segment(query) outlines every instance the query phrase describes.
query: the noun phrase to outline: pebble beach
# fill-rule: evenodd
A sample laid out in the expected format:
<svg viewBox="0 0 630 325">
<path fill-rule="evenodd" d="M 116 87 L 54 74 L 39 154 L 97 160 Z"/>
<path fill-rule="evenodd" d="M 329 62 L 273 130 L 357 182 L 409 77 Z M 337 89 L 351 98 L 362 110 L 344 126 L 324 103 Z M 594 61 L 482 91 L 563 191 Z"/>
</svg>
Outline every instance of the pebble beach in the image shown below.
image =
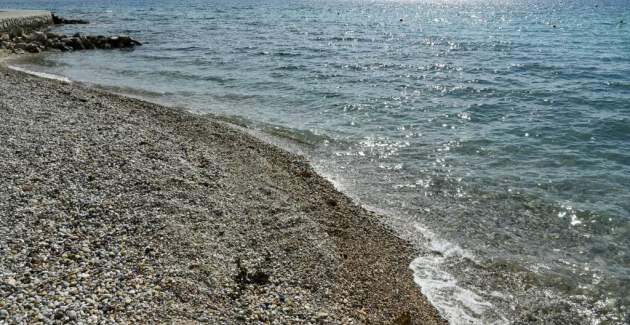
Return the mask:
<svg viewBox="0 0 630 325">
<path fill-rule="evenodd" d="M 262 141 L 220 120 L 88 88 L 79 84 L 39 78 L 0 66 L 0 232 L 0 323 L 12 324 L 109 323 L 197 323 L 227 324 L 250 323 L 289 324 L 312 323 L 358 324 L 445 324 L 414 283 L 409 265 L 417 253 L 412 246 L 397 237 L 380 221 L 381 217 L 357 205 L 314 172 L 305 159 Z"/>
</svg>

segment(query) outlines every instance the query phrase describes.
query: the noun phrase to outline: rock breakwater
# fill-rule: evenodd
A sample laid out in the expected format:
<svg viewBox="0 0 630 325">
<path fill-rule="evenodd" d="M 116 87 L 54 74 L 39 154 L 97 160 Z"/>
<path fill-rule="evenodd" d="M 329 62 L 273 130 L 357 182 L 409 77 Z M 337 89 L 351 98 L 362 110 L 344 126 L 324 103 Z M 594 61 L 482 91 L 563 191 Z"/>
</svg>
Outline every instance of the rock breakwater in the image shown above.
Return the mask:
<svg viewBox="0 0 630 325">
<path fill-rule="evenodd" d="M 24 30 L 28 31 L 41 29 L 53 24 L 52 14 L 47 11 L 0 11 L 0 32 L 15 32 L 18 30 Z"/>
<path fill-rule="evenodd" d="M 15 32 L 0 34 L 0 49 L 5 49 L 15 54 L 32 53 L 39 53 L 45 51 L 60 51 L 65 52 L 70 51 L 96 49 L 116 49 L 131 48 L 142 45 L 139 41 L 135 40 L 128 36 L 102 36 L 84 35 L 77 33 L 71 36 L 47 31 L 35 31 L 31 33 L 27 33 L 22 30 L 18 30 Z"/>
</svg>

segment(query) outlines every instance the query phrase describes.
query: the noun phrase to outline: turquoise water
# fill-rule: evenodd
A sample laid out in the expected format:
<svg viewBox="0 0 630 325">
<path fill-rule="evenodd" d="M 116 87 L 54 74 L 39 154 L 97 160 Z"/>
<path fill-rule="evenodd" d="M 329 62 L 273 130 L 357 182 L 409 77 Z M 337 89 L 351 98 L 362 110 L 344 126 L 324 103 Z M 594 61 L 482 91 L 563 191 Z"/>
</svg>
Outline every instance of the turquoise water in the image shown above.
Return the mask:
<svg viewBox="0 0 630 325">
<path fill-rule="evenodd" d="M 630 137 L 630 3 L 626 1 L 280 1 L 77 1 L 1 0 L 0 7 L 47 8 L 66 16 L 89 19 L 92 25 L 62 27 L 70 32 L 130 34 L 146 44 L 134 51 L 96 51 L 46 55 L 25 66 L 199 112 L 233 116 L 266 133 L 296 140 L 299 148 L 337 186 L 367 206 L 388 215 L 391 226 L 422 248 L 421 254 L 412 265 L 417 283 L 441 312 L 455 324 L 479 323 L 630 324 Z"/>
</svg>

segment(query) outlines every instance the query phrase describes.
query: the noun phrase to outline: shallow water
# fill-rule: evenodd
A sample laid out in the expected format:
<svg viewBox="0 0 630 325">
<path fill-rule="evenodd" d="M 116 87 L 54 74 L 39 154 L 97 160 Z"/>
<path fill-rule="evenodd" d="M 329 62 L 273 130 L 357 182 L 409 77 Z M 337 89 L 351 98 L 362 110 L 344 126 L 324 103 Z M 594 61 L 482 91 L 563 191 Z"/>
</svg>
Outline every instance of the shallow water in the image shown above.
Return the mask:
<svg viewBox="0 0 630 325">
<path fill-rule="evenodd" d="M 391 225 L 422 248 L 422 255 L 412 264 L 417 281 L 430 299 L 452 323 L 551 323 L 620 324 L 629 323 L 630 259 L 630 26 L 630 3 L 624 1 L 309 1 L 292 2 L 268 0 L 258 1 L 76 1 L 4 0 L 0 7 L 45 8 L 92 21 L 91 25 L 60 28 L 70 32 L 130 34 L 146 44 L 134 51 L 95 51 L 47 55 L 23 66 L 91 83 L 191 110 L 239 117 L 265 132 L 297 140 L 318 170 L 363 204 L 388 215 Z"/>
</svg>

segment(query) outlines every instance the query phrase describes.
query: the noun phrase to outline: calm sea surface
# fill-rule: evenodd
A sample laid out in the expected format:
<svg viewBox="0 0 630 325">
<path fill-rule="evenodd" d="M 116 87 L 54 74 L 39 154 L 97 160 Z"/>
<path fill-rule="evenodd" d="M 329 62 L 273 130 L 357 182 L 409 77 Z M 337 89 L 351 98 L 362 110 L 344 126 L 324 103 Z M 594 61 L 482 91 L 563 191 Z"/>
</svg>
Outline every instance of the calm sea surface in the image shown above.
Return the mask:
<svg viewBox="0 0 630 325">
<path fill-rule="evenodd" d="M 49 72 L 197 112 L 227 116 L 260 131 L 294 141 L 320 172 L 361 203 L 388 216 L 389 224 L 420 247 L 421 253 L 411 266 L 424 293 L 453 324 L 479 323 L 630 324 L 630 1 L 483 1 L 479 0 L 389 1 L 244 1 L 158 0 L 154 1 L 0 0 L 0 7 L 51 9 L 64 16 L 88 19 L 91 25 L 59 28 L 70 33 L 130 34 L 146 44 L 134 51 L 92 51 L 47 55 L 21 64 L 30 69 Z"/>
</svg>

